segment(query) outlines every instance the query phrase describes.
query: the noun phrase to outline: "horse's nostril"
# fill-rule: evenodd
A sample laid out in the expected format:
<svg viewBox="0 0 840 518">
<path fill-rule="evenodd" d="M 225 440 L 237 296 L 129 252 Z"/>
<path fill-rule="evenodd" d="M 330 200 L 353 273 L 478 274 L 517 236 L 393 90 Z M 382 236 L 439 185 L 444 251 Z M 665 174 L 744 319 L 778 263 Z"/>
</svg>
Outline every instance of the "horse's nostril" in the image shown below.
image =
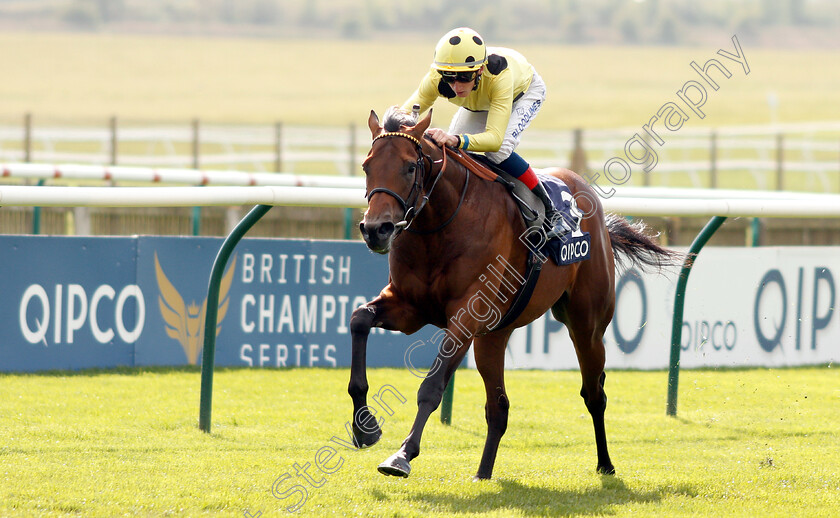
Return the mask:
<svg viewBox="0 0 840 518">
<path fill-rule="evenodd" d="M 367 231 L 365 227 L 365 223 L 363 220 L 359 225 L 360 233 L 361 233 L 363 237 L 367 236 Z"/>
<path fill-rule="evenodd" d="M 386 238 L 393 233 L 395 228 L 394 223 L 386 222 L 381 224 L 377 230 L 377 234 L 382 238 Z"/>
</svg>

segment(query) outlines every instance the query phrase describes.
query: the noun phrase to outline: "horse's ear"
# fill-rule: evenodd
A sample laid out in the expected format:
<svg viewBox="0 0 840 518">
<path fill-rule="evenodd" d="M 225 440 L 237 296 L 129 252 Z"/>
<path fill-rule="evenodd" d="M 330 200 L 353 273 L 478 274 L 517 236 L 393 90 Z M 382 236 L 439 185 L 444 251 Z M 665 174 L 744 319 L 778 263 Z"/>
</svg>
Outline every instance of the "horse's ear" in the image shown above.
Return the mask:
<svg viewBox="0 0 840 518">
<path fill-rule="evenodd" d="M 377 115 L 374 110 L 371 110 L 368 122 L 369 127 L 372 133 L 372 137 L 374 138 L 383 130 L 379 123 L 379 119 Z"/>
<path fill-rule="evenodd" d="M 417 138 L 422 139 L 423 135 L 430 125 L 432 118 L 432 114 L 433 110 L 429 109 L 428 115 L 418 122 L 412 129 L 411 134 Z"/>
</svg>

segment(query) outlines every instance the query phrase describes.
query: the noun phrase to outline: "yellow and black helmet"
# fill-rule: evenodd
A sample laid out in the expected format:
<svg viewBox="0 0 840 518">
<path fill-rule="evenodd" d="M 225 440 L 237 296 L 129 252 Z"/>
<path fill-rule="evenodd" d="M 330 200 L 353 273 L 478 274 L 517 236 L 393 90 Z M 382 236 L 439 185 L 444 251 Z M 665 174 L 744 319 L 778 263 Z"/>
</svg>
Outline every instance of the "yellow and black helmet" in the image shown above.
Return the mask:
<svg viewBox="0 0 840 518">
<path fill-rule="evenodd" d="M 464 27 L 453 30 L 442 37 L 436 46 L 433 67 L 442 72 L 468 72 L 477 70 L 486 60 L 486 48 L 483 38 L 475 31 L 469 28 Z"/>
</svg>

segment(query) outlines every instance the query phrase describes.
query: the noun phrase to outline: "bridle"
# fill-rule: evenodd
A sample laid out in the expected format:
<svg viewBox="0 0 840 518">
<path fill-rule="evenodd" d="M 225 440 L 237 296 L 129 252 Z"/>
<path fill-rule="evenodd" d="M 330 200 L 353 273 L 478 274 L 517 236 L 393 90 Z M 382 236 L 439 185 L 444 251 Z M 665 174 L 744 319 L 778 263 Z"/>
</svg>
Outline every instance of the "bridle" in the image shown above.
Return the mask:
<svg viewBox="0 0 840 518">
<path fill-rule="evenodd" d="M 413 136 L 403 132 L 383 132 L 374 138 L 372 145 L 379 139 L 393 137 L 407 138 L 415 144 L 418 156 L 414 167 L 414 179 L 411 190 L 405 199 L 394 191 L 383 187 L 376 187 L 365 194 L 369 204 L 373 195 L 380 192 L 392 196 L 398 203 L 403 210 L 404 216 L 403 220 L 395 224 L 397 234 L 404 229 L 417 234 L 429 234 L 439 231 L 453 221 L 464 201 L 470 175 L 467 169 L 466 178 L 459 202 L 454 212 L 446 222 L 431 230 L 417 230 L 409 228 L 411 224 L 427 204 L 439 180 L 445 171 L 447 164 L 447 155 L 445 149 L 442 149 L 442 159 L 434 162 L 429 154 L 424 153 L 421 142 Z M 441 162 L 441 166 L 430 187 L 426 193 L 421 196 L 422 184 L 425 174 L 426 160 L 431 171 L 434 164 Z"/>
</svg>

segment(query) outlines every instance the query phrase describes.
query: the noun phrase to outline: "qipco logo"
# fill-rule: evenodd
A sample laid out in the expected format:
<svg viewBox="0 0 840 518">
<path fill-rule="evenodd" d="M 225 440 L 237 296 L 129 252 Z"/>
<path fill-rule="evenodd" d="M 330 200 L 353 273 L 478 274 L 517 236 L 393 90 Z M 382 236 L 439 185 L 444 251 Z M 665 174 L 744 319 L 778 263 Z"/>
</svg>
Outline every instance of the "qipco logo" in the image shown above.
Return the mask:
<svg viewBox="0 0 840 518">
<path fill-rule="evenodd" d="M 813 272 L 813 280 L 810 293 L 811 301 L 805 300 L 803 289 L 807 284 L 804 268 L 798 268 L 798 278 L 793 291 L 789 292 L 783 274 L 777 269 L 767 271 L 759 283 L 755 298 L 753 320 L 757 340 L 762 349 L 768 352 L 782 346 L 783 338 L 793 336 L 796 350 L 803 348 L 801 342 L 803 323 L 810 323 L 810 349 L 817 350 L 817 332 L 829 326 L 834 312 L 836 296 L 836 288 L 831 270 L 825 267 L 814 267 Z M 793 309 L 797 314 L 789 316 L 789 309 Z"/>
<path fill-rule="evenodd" d="M 682 325 L 681 344 L 681 348 L 684 352 L 692 349 L 695 351 L 708 351 L 710 347 L 715 351 L 731 351 L 737 346 L 737 326 L 733 321 L 729 320 L 724 322 L 719 320 L 712 322 L 704 320 L 691 322 L 687 321 L 683 321 Z"/>
<path fill-rule="evenodd" d="M 64 342 L 70 344 L 74 343 L 75 333 L 87 327 L 96 341 L 103 344 L 111 342 L 116 337 L 126 343 L 133 343 L 138 340 L 143 330 L 145 318 L 145 303 L 141 289 L 136 285 L 125 286 L 118 292 L 109 285 L 101 285 L 90 295 L 80 284 L 57 285 L 50 295 L 42 285 L 34 284 L 28 287 L 22 295 L 19 310 L 19 321 L 22 334 L 29 343 L 58 344 Z"/>
</svg>

